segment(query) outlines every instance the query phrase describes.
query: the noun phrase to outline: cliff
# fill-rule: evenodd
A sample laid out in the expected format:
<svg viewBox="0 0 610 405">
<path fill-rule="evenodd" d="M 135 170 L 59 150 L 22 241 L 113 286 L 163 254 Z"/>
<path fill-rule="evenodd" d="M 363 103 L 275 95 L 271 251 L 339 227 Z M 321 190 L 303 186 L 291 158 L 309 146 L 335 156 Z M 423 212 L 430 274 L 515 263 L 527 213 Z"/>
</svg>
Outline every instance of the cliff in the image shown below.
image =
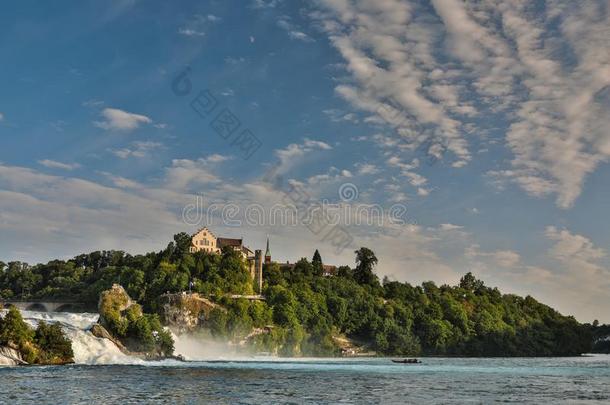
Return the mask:
<svg viewBox="0 0 610 405">
<path fill-rule="evenodd" d="M 161 316 L 164 324 L 179 333 L 193 332 L 208 320 L 212 311 L 217 308 L 226 312 L 224 308 L 199 295 L 198 293 L 179 293 L 177 294 L 166 294 L 161 297 Z"/>
</svg>

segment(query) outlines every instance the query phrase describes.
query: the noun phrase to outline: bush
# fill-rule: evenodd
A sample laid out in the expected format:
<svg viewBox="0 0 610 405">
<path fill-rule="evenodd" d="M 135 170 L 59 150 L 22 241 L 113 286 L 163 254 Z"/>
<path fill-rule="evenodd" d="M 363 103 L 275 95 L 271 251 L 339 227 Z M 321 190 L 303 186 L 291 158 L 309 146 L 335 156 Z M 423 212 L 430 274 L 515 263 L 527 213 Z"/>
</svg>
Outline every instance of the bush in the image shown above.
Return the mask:
<svg viewBox="0 0 610 405">
<path fill-rule="evenodd" d="M 0 346 L 8 346 L 19 350 L 23 358 L 27 363 L 34 364 L 60 364 L 72 362 L 74 355 L 71 342 L 64 334 L 59 324 L 47 324 L 42 320 L 35 331 L 24 322 L 20 312 L 15 307 L 11 307 L 6 315 L 0 319 Z"/>
<path fill-rule="evenodd" d="M 43 363 L 58 363 L 69 362 L 73 360 L 74 355 L 71 342 L 64 334 L 59 324 L 48 324 L 42 321 L 38 324 L 34 337 L 34 341 L 41 350 L 40 356 Z"/>
<path fill-rule="evenodd" d="M 11 306 L 7 314 L 0 321 L 0 345 L 6 346 L 21 347 L 26 343 L 32 341 L 33 335 L 33 331 L 24 321 L 17 307 Z"/>
</svg>

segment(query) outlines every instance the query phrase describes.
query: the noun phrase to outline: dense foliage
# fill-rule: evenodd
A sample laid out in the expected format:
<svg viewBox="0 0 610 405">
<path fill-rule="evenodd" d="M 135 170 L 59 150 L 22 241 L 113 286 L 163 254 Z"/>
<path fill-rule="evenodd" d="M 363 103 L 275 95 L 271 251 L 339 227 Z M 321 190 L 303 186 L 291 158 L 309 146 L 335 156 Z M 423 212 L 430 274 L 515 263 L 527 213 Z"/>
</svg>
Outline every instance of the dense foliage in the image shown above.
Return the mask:
<svg viewBox="0 0 610 405">
<path fill-rule="evenodd" d="M 14 307 L 10 307 L 6 314 L 0 320 L 0 346 L 5 346 L 13 348 L 19 351 L 22 355 L 25 361 L 31 364 L 62 364 L 72 362 L 74 355 L 70 341 L 64 334 L 59 324 L 48 324 L 43 321 L 39 322 L 35 330 L 25 323 L 19 311 Z"/>
<path fill-rule="evenodd" d="M 157 315 L 144 314 L 140 305 L 132 302 L 123 288 L 116 286 L 101 293 L 99 305 L 100 322 L 111 334 L 117 338 L 131 351 L 151 353 L 160 356 L 172 356 L 174 349 L 174 343 L 170 333 L 164 329 Z"/>
<path fill-rule="evenodd" d="M 325 355 L 338 353 L 337 337 L 346 336 L 381 354 L 497 356 L 533 356 L 572 355 L 590 351 L 595 327 L 579 324 L 573 317 L 566 317 L 532 298 L 500 293 L 499 289 L 487 287 L 470 273 L 464 276 L 458 286 L 438 285 L 430 281 L 418 286 L 387 280 L 380 281 L 374 271 L 378 261 L 373 251 L 364 247 L 356 251 L 356 267 L 339 267 L 335 276 L 324 277 L 322 259 L 317 250 L 311 261 L 302 258 L 293 268 L 273 263 L 264 267 L 264 302 L 228 298 L 226 294 L 249 294 L 253 292 L 252 282 L 240 256 L 229 248 L 220 255 L 189 252 L 190 236 L 179 233 L 164 251 L 136 256 L 114 251 L 82 255 L 68 261 L 55 261 L 32 267 L 22 263 L 0 264 L 0 295 L 6 298 L 49 298 L 68 299 L 95 304 L 101 291 L 108 289 L 114 282 L 123 285 L 131 297 L 142 304 L 145 312 L 158 312 L 161 294 L 188 290 L 190 284 L 193 290 L 222 304 L 209 315 L 208 326 L 214 335 L 238 339 L 259 330 L 252 339 L 258 350 L 265 351 L 277 350 L 284 355 Z M 116 324 L 118 332 L 125 326 Z"/>
<path fill-rule="evenodd" d="M 592 328 L 592 332 L 594 337 L 593 352 L 596 353 L 603 353 L 610 354 L 610 325 L 598 325 L 598 321 L 594 321 Z"/>
</svg>

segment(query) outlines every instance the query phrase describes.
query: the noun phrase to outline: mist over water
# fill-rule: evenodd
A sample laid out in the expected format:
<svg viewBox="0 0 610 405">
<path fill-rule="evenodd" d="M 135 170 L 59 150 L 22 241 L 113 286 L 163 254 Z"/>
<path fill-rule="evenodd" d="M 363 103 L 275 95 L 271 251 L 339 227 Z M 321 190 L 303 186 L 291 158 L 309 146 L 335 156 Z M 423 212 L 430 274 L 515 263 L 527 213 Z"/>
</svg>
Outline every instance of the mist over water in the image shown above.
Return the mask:
<svg viewBox="0 0 610 405">
<path fill-rule="evenodd" d="M 188 361 L 203 361 L 231 359 L 234 360 L 245 357 L 244 354 L 239 352 L 238 348 L 230 344 L 225 340 L 215 339 L 209 335 L 204 333 L 192 334 L 177 334 L 171 333 L 174 338 L 175 354 L 183 356 Z"/>
</svg>

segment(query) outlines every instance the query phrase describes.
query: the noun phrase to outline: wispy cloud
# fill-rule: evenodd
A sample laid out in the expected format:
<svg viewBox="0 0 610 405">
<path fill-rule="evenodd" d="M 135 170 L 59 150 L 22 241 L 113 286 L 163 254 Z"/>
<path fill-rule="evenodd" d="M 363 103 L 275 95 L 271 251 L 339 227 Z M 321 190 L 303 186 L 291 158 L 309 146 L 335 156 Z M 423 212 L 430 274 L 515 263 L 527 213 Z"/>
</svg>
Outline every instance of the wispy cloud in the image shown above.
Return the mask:
<svg viewBox="0 0 610 405">
<path fill-rule="evenodd" d="M 378 167 L 376 165 L 367 163 L 358 163 L 360 164 L 356 164 L 358 172 L 358 174 L 363 175 L 371 175 L 378 174 L 380 171 Z"/>
<path fill-rule="evenodd" d="M 107 130 L 130 132 L 138 128 L 142 124 L 151 124 L 153 121 L 148 117 L 144 115 L 136 114 L 114 108 L 105 108 L 101 113 L 104 119 L 103 121 L 95 121 L 94 125 L 100 128 Z"/>
<path fill-rule="evenodd" d="M 206 35 L 205 32 L 202 31 L 189 28 L 179 28 L 178 33 L 184 36 L 191 37 L 202 37 Z"/>
<path fill-rule="evenodd" d="M 83 106 L 86 107 L 99 107 L 103 105 L 104 105 L 104 101 L 99 100 L 95 99 L 90 99 L 83 102 L 82 103 Z"/>
<path fill-rule="evenodd" d="M 555 196 L 558 207 L 570 208 L 581 193 L 586 176 L 610 158 L 610 122 L 608 89 L 610 85 L 610 54 L 607 41 L 610 13 L 605 1 L 591 1 L 586 4 L 547 2 L 544 11 L 536 10 L 527 3 L 500 4 L 494 1 L 466 2 L 454 0 L 433 0 L 431 8 L 414 1 L 389 0 L 374 2 L 320 0 L 321 8 L 311 14 L 344 59 L 347 75 L 335 88 L 336 92 L 355 107 L 370 114 L 365 121 L 384 125 L 395 131 L 412 150 L 427 139 L 440 139 L 449 153 L 443 159 L 453 159 L 451 167 L 462 168 L 473 158 L 469 148 L 472 137 L 478 137 L 501 122 L 506 144 L 513 156 L 509 166 L 494 171 L 507 182 L 512 182 L 533 196 Z M 444 44 L 446 52 L 440 52 L 437 44 Z"/>
<path fill-rule="evenodd" d="M 549 251 L 549 255 L 553 258 L 568 266 L 572 270 L 582 272 L 597 273 L 601 275 L 603 269 L 598 262 L 608 254 L 605 250 L 596 247 L 591 240 L 584 236 L 572 233 L 566 229 L 559 229 L 553 226 L 546 227 L 545 236 L 556 243 Z"/>
<path fill-rule="evenodd" d="M 163 144 L 159 142 L 147 141 L 136 141 L 131 144 L 131 147 L 122 148 L 120 149 L 112 149 L 109 151 L 119 158 L 126 159 L 130 157 L 143 158 L 149 156 L 150 152 L 156 149 L 163 148 Z"/>
<path fill-rule="evenodd" d="M 51 168 L 66 170 L 70 171 L 78 168 L 81 167 L 79 163 L 73 163 L 69 164 L 47 159 L 43 159 L 45 160 L 39 160 L 38 163 L 46 167 Z"/>
<path fill-rule="evenodd" d="M 313 38 L 312 38 L 301 30 L 293 23 L 291 21 L 290 17 L 286 16 L 281 16 L 278 20 L 277 25 L 286 31 L 291 39 L 298 40 L 304 42 L 315 42 Z"/>
<path fill-rule="evenodd" d="M 252 7 L 256 9 L 269 9 L 274 8 L 281 4 L 282 0 L 253 0 L 252 3 Z"/>
<path fill-rule="evenodd" d="M 463 226 L 461 226 L 449 223 L 444 223 L 439 226 L 439 229 L 443 231 L 450 231 L 459 230 L 463 229 Z"/>
<path fill-rule="evenodd" d="M 473 244 L 465 250 L 465 257 L 472 259 L 486 258 L 491 259 L 493 264 L 505 268 L 513 268 L 521 263 L 521 257 L 516 251 L 508 250 L 482 251 L 479 244 Z"/>
</svg>

